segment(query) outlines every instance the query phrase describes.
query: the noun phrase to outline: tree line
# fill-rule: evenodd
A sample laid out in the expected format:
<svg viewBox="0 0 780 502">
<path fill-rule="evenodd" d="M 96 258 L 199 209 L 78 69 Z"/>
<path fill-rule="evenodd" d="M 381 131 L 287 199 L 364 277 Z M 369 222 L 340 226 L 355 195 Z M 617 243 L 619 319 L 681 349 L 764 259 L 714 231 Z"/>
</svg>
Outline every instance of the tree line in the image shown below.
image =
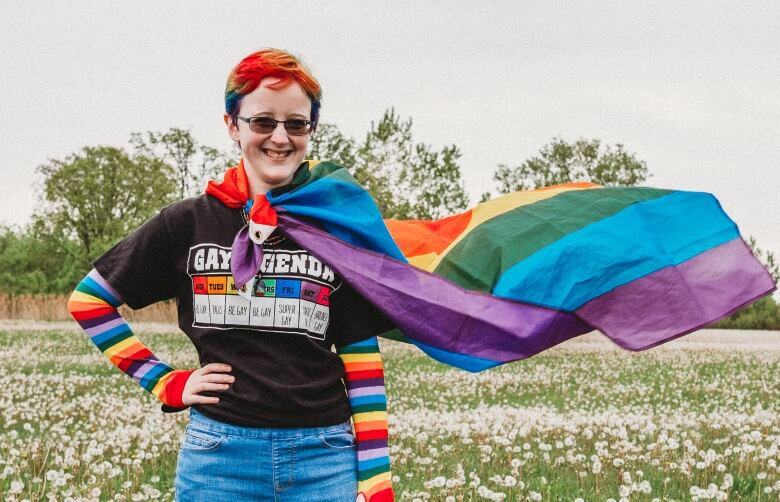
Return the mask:
<svg viewBox="0 0 780 502">
<path fill-rule="evenodd" d="M 132 133 L 127 147 L 87 146 L 61 160 L 52 160 L 36 168 L 41 180 L 38 189 L 39 203 L 29 223 L 22 228 L 0 227 L 0 276 L 8 294 L 67 294 L 91 267 L 92 261 L 163 207 L 175 201 L 201 194 L 208 179 L 219 179 L 226 168 L 238 163 L 238 153 L 200 144 L 187 129 L 173 128 L 163 132 Z M 371 193 L 384 217 L 400 219 L 436 219 L 465 210 L 470 202 L 461 176 L 460 151 L 454 143 L 438 149 L 413 138 L 411 118 L 402 118 L 391 107 L 359 140 L 343 134 L 335 124 L 321 123 L 311 139 L 308 158 L 331 160 L 348 167 L 356 179 Z M 571 142 L 555 137 L 534 156 L 516 165 L 499 164 L 493 173 L 494 191 L 481 194 L 481 202 L 500 194 L 575 181 L 588 181 L 607 186 L 633 186 L 643 183 L 650 175 L 647 165 L 622 145 L 604 145 L 600 140 L 581 138 Z M 772 298 L 765 298 L 720 323 L 721 327 L 780 329 L 780 311 Z M 773 253 L 760 250 L 752 238 L 749 244 L 778 281 L 780 274 Z"/>
</svg>

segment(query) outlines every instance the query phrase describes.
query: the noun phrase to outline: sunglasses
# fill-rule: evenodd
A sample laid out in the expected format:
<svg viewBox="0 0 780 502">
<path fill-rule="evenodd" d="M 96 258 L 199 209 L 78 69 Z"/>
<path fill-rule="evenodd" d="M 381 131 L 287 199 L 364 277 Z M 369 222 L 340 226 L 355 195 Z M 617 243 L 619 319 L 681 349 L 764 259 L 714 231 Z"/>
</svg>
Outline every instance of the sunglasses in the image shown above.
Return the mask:
<svg viewBox="0 0 780 502">
<path fill-rule="evenodd" d="M 285 121 L 280 121 L 270 117 L 247 117 L 236 116 L 236 118 L 248 123 L 251 131 L 261 134 L 269 134 L 274 132 L 279 123 L 284 124 L 285 131 L 290 135 L 298 136 L 308 134 L 312 129 L 312 121 L 303 119 L 289 119 Z"/>
</svg>

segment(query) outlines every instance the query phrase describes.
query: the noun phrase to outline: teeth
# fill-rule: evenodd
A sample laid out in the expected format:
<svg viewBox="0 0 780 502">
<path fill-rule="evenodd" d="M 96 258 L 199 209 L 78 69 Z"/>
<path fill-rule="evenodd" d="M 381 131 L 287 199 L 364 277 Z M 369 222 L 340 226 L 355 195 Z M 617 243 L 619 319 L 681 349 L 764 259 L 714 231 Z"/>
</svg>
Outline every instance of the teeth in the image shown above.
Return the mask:
<svg viewBox="0 0 780 502">
<path fill-rule="evenodd" d="M 289 155 L 290 151 L 282 152 L 277 152 L 270 150 L 265 150 L 265 152 L 269 157 L 274 158 L 284 158 Z"/>
</svg>

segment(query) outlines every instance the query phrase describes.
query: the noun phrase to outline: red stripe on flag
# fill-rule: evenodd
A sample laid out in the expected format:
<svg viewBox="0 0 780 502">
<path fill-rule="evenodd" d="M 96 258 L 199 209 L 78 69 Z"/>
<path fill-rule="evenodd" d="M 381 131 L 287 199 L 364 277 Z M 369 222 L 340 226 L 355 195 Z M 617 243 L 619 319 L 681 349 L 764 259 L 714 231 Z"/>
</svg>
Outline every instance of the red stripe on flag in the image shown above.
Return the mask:
<svg viewBox="0 0 780 502">
<path fill-rule="evenodd" d="M 147 348 L 142 346 L 142 348 L 131 354 L 125 355 L 122 359 L 117 365 L 117 367 L 126 373 L 129 367 L 134 363 L 139 360 L 147 360 L 154 359 L 153 353 Z"/>
<path fill-rule="evenodd" d="M 359 442 L 364 441 L 384 439 L 388 439 L 388 429 L 379 429 L 377 430 L 372 430 L 360 432 L 357 432 L 356 437 Z"/>
<path fill-rule="evenodd" d="M 345 373 L 345 376 L 348 382 L 366 379 L 381 378 L 385 377 L 382 369 L 376 369 L 378 370 L 373 370 L 357 371 Z"/>
</svg>

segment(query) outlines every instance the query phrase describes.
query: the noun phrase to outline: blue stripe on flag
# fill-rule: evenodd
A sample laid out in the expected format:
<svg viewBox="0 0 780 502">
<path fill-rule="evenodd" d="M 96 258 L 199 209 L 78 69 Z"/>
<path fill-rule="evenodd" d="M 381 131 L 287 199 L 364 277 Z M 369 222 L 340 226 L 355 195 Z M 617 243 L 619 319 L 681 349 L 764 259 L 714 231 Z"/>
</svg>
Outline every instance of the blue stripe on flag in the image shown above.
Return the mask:
<svg viewBox="0 0 780 502">
<path fill-rule="evenodd" d="M 739 230 L 723 211 L 715 197 L 708 193 L 688 192 L 675 192 L 657 199 L 636 203 L 615 214 L 565 236 L 508 269 L 497 282 L 492 294 L 510 299 L 568 311 L 572 311 L 591 300 L 615 288 L 666 267 L 677 265 L 707 250 L 739 237 Z"/>
</svg>

